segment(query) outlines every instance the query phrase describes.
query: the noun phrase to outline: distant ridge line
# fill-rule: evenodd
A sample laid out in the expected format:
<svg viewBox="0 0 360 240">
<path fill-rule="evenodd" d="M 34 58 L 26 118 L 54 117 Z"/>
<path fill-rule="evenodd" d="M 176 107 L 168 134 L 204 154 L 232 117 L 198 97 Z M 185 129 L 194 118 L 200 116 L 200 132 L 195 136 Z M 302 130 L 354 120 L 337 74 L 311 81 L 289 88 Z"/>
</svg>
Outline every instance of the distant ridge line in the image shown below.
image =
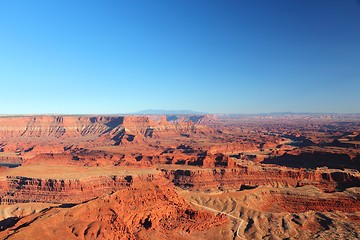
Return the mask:
<svg viewBox="0 0 360 240">
<path fill-rule="evenodd" d="M 201 112 L 189 110 L 143 110 L 138 112 L 128 113 L 77 113 L 71 114 L 73 113 L 46 113 L 12 114 L 0 114 L 0 117 L 22 117 L 45 116 L 125 116 L 148 115 L 204 115 L 225 116 L 235 117 L 238 116 L 294 116 L 298 115 L 309 116 L 359 116 L 360 118 L 360 113 L 327 113 L 305 112 L 281 112 L 259 113 L 213 113 Z"/>
<path fill-rule="evenodd" d="M 148 110 L 143 110 L 133 113 L 134 114 L 147 115 L 145 114 L 154 115 L 164 115 L 181 114 L 196 114 L 203 115 L 210 114 L 205 112 L 201 112 L 190 110 L 170 110 L 152 109 L 146 109 Z"/>
</svg>

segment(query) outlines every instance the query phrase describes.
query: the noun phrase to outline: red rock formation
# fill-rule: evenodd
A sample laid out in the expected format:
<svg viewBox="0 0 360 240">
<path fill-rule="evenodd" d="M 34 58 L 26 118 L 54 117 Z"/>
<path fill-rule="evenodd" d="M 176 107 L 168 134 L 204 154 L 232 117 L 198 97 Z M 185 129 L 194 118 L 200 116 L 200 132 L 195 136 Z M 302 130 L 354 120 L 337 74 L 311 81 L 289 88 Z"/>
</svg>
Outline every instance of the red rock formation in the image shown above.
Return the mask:
<svg viewBox="0 0 360 240">
<path fill-rule="evenodd" d="M 169 170 L 163 169 L 164 175 L 177 186 L 184 188 L 202 189 L 203 190 L 215 188 L 228 189 L 240 189 L 242 185 L 255 187 L 260 186 L 287 187 L 292 187 L 309 185 L 313 185 L 327 192 L 332 192 L 339 188 L 359 186 L 360 182 L 360 175 L 349 172 L 338 170 L 339 171 L 320 170 L 310 171 L 296 170 L 284 168 L 280 169 L 276 167 L 245 166 L 231 169 L 221 168 L 208 169 L 190 170 Z"/>
<path fill-rule="evenodd" d="M 63 239 L 156 239 L 188 239 L 194 231 L 204 231 L 208 229 L 225 223 L 228 220 L 222 215 L 216 217 L 211 213 L 194 210 L 181 198 L 176 193 L 171 186 L 164 185 L 161 183 L 143 183 L 143 182 L 118 191 L 109 196 L 91 201 L 71 208 L 53 208 L 49 210 L 23 218 L 13 227 L 1 233 L 0 237 L 8 239 L 54 239 L 60 236 Z"/>
<path fill-rule="evenodd" d="M 0 181 L 0 190 L 1 204 L 23 203 L 34 202 L 59 203 L 79 203 L 99 197 L 130 186 L 135 182 L 141 181 L 150 182 L 161 178 L 161 176 L 148 175 L 132 176 L 131 175 L 125 176 L 119 175 L 117 176 L 100 176 L 78 179 L 42 179 L 17 176 L 8 176 L 7 178 Z"/>
</svg>

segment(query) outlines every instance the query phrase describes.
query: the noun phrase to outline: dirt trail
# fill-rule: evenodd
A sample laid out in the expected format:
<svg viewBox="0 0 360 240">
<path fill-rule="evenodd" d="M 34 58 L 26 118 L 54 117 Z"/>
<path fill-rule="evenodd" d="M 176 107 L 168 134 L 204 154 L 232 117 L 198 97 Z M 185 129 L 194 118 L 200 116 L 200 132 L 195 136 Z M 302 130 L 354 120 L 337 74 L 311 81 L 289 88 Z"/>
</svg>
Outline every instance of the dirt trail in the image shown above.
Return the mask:
<svg viewBox="0 0 360 240">
<path fill-rule="evenodd" d="M 244 220 L 238 217 L 232 215 L 228 213 L 221 211 L 219 211 L 215 209 L 202 205 L 199 204 L 193 201 L 190 201 L 190 203 L 196 206 L 212 211 L 218 213 L 220 213 L 240 221 L 239 225 L 236 231 L 236 234 L 239 239 L 246 239 L 242 237 L 241 237 L 239 233 L 241 227 L 244 222 Z"/>
</svg>

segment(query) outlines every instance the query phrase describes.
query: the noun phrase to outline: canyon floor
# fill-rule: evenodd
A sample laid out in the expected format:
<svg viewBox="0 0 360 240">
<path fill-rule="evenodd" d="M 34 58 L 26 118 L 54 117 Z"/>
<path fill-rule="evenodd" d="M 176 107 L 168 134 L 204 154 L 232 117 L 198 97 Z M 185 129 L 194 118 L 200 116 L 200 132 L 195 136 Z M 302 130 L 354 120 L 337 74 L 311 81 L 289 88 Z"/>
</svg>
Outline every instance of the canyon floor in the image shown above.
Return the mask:
<svg viewBox="0 0 360 240">
<path fill-rule="evenodd" d="M 0 121 L 0 239 L 360 239 L 360 119 L 359 115 L 290 114 L 286 115 L 201 115 L 75 116 L 1 116 Z"/>
</svg>

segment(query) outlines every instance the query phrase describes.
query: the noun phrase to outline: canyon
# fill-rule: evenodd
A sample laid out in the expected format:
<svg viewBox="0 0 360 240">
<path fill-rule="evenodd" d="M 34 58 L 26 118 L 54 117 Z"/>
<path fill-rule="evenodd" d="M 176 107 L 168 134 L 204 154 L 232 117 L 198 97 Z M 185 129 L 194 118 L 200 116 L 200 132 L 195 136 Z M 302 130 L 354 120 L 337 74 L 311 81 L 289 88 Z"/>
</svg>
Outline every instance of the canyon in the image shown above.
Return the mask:
<svg viewBox="0 0 360 240">
<path fill-rule="evenodd" d="M 57 116 L 53 115 L 33 116 L 1 116 L 0 121 L 0 238 L 5 239 L 220 239 L 358 239 L 360 230 L 360 117 L 356 115 L 300 115 L 124 115 L 94 116 L 80 115 Z"/>
</svg>

